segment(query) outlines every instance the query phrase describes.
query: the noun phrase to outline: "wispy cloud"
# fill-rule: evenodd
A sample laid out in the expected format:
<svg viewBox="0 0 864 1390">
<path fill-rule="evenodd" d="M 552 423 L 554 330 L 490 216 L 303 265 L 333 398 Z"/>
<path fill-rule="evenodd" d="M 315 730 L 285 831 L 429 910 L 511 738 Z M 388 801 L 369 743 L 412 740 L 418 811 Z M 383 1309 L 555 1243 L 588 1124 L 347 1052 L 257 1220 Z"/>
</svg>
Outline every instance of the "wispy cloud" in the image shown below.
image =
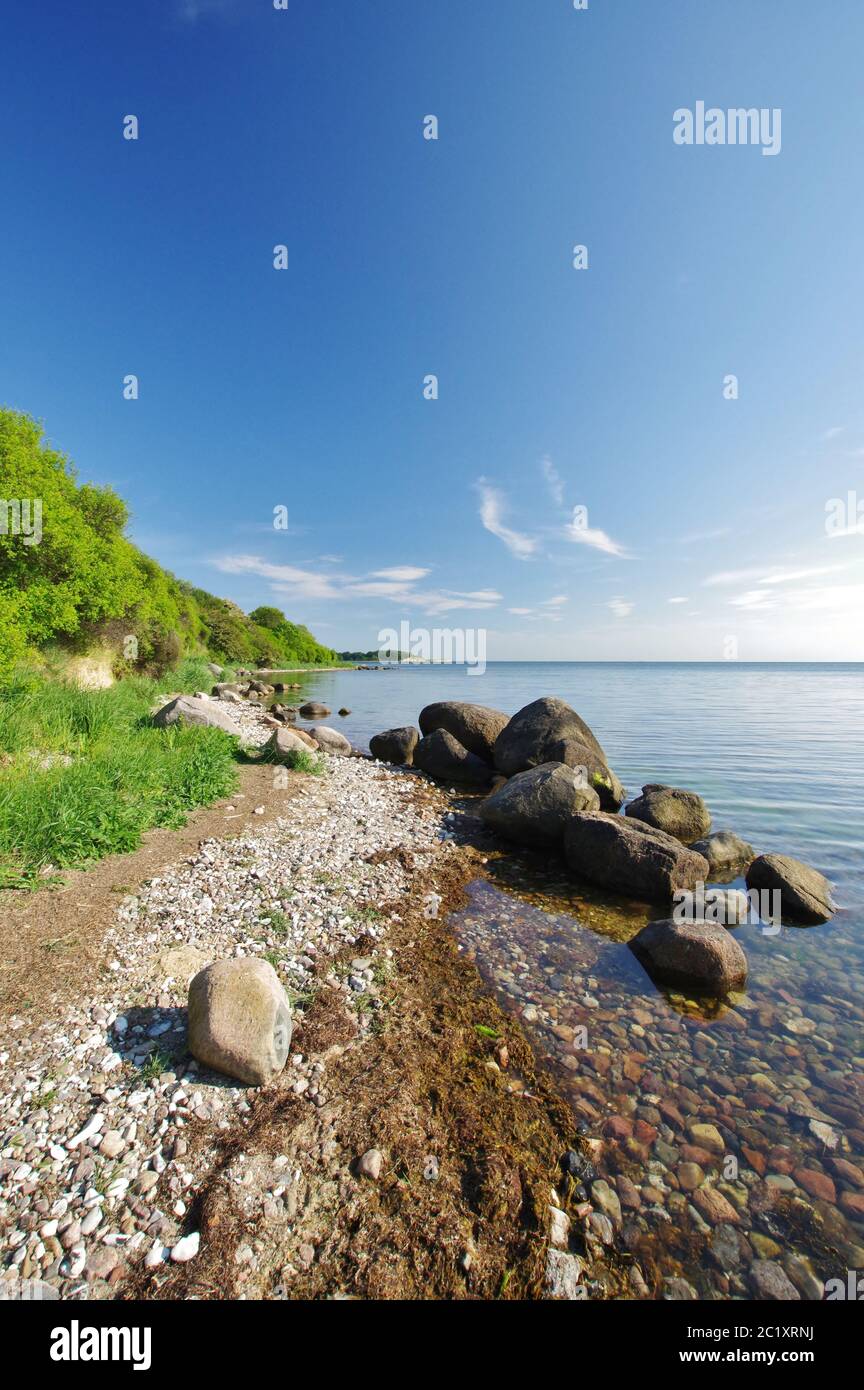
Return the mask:
<svg viewBox="0 0 864 1390">
<path fill-rule="evenodd" d="M 825 431 L 822 437 L 824 442 L 828 442 L 842 434 L 845 427 L 841 426 L 833 426 Z"/>
<path fill-rule="evenodd" d="M 340 597 L 342 591 L 333 577 L 286 564 L 273 564 L 253 555 L 236 555 L 222 557 L 216 560 L 216 567 L 223 572 L 233 574 L 251 574 L 268 580 L 282 592 L 290 592 L 299 597 L 311 599 L 328 599 Z"/>
<path fill-rule="evenodd" d="M 772 569 L 765 565 L 764 566 L 717 572 L 708 576 L 702 581 L 703 585 L 711 587 L 732 585 L 754 579 L 761 585 L 775 586 L 832 573 L 845 567 L 841 565 L 817 566 L 798 569 Z"/>
<path fill-rule="evenodd" d="M 559 607 L 569 602 L 569 595 L 557 595 L 541 602 L 542 606 L 554 608 Z"/>
<path fill-rule="evenodd" d="M 427 568 L 408 566 L 398 566 L 372 572 L 374 577 L 389 580 L 408 582 L 417 581 L 427 576 L 431 571 Z"/>
<path fill-rule="evenodd" d="M 686 603 L 690 600 L 685 596 L 675 596 L 670 598 L 666 601 L 670 604 L 681 604 Z"/>
<path fill-rule="evenodd" d="M 476 485 L 481 500 L 480 515 L 483 526 L 504 543 L 516 558 L 527 559 L 537 551 L 537 540 L 516 531 L 504 524 L 503 515 L 505 508 L 505 501 L 501 493 L 481 478 Z"/>
<path fill-rule="evenodd" d="M 567 536 L 574 543 L 583 544 L 607 554 L 620 557 L 626 556 L 626 551 L 624 547 L 614 540 L 602 529 L 592 528 L 584 524 L 584 512 L 581 508 L 575 507 L 573 517 L 567 528 Z"/>
<path fill-rule="evenodd" d="M 609 601 L 606 606 L 612 611 L 616 618 L 623 619 L 629 616 L 635 606 L 634 602 L 618 597 Z"/>
<path fill-rule="evenodd" d="M 771 594 L 771 590 L 763 589 L 748 591 L 730 599 L 728 603 L 743 610 L 750 611 L 768 610 L 777 606 L 776 596 Z"/>
<path fill-rule="evenodd" d="M 546 456 L 541 461 L 541 467 L 550 495 L 557 506 L 561 507 L 564 503 L 564 482 L 550 458 Z"/>
<path fill-rule="evenodd" d="M 430 574 L 428 569 L 415 566 L 396 566 L 374 571 L 365 576 L 323 573 L 297 566 L 272 563 L 253 555 L 228 555 L 214 560 L 216 566 L 222 573 L 251 575 L 268 580 L 274 594 L 297 600 L 322 600 L 379 599 L 409 607 L 415 607 L 430 615 L 461 610 L 485 610 L 496 607 L 503 599 L 502 594 L 491 588 L 466 591 L 445 589 L 423 590 L 415 587 L 416 582 Z"/>
</svg>

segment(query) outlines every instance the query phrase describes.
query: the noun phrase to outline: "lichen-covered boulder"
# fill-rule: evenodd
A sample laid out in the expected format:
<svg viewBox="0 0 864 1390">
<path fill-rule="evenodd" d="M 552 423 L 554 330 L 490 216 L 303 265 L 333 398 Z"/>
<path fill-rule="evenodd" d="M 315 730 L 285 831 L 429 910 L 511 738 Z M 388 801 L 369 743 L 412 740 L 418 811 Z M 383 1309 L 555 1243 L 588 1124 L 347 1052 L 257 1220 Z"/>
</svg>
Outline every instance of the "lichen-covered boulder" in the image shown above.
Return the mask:
<svg viewBox="0 0 864 1390">
<path fill-rule="evenodd" d="M 730 874 L 735 870 L 744 870 L 756 856 L 756 851 L 750 844 L 731 831 L 719 830 L 693 843 L 692 848 L 707 859 L 712 877 L 718 874 Z"/>
<path fill-rule="evenodd" d="M 660 784 L 646 784 L 642 790 L 642 795 L 629 803 L 625 808 L 626 815 L 665 832 L 688 844 L 707 834 L 711 824 L 710 814 L 702 798 L 694 792 Z"/>
<path fill-rule="evenodd" d="M 590 728 L 570 706 L 556 697 L 542 697 L 516 713 L 497 737 L 494 749 L 494 765 L 498 771 L 509 777 L 531 767 L 550 762 L 562 762 L 571 767 L 584 768 L 589 782 L 597 792 L 603 810 L 618 810 L 625 798 L 624 788 L 609 766 L 604 750 Z"/>
</svg>

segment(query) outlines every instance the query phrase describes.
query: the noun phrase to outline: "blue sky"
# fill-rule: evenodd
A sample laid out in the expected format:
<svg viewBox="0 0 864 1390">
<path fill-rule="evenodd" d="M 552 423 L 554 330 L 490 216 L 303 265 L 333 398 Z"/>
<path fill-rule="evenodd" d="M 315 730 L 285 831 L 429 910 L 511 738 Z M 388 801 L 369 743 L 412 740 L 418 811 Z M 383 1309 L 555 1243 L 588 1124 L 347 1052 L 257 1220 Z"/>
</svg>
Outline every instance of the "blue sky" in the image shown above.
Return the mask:
<svg viewBox="0 0 864 1390">
<path fill-rule="evenodd" d="M 724 0 L 592 0 L 581 13 L 566 0 L 297 0 L 155 0 L 145 5 L 45 0 L 4 14 L 4 81 L 0 94 L 4 205 L 0 246 L 0 401 L 35 414 L 85 477 L 114 485 L 131 505 L 133 539 L 176 573 L 243 605 L 274 602 L 332 646 L 365 648 L 398 623 L 488 629 L 488 659 L 793 659 L 864 660 L 864 545 L 853 503 L 864 500 L 864 310 L 861 269 L 864 11 L 858 0 Z M 782 150 L 772 158 L 755 146 L 676 146 L 672 114 L 703 99 L 709 107 L 782 110 Z M 854 499 L 827 534 L 826 503 Z M 288 270 L 273 269 L 274 245 L 288 245 Z M 588 269 L 573 269 L 573 245 L 588 246 Z M 140 120 L 138 141 L 123 140 L 126 114 Z M 123 400 L 126 374 L 139 377 L 139 399 Z M 438 117 L 439 140 L 423 139 L 423 118 Z M 427 375 L 438 376 L 438 400 L 423 398 Z M 723 398 L 727 375 L 738 376 L 738 399 Z M 287 507 L 288 529 L 273 529 L 275 507 Z"/>
</svg>

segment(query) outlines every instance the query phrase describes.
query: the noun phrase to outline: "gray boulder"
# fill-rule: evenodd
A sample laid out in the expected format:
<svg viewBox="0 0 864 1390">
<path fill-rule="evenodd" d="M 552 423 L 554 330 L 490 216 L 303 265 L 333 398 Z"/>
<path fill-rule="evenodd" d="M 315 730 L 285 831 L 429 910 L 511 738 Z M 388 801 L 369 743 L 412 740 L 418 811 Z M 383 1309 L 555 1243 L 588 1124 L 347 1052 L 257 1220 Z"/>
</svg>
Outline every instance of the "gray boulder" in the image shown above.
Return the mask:
<svg viewBox="0 0 864 1390">
<path fill-rule="evenodd" d="M 453 736 L 443 729 L 439 729 L 421 739 L 414 750 L 413 765 L 436 780 L 479 790 L 487 788 L 492 774 L 489 766 L 459 743 Z"/>
<path fill-rule="evenodd" d="M 179 696 L 168 703 L 153 716 L 153 723 L 158 727 L 169 727 L 177 724 L 219 728 L 231 735 L 238 736 L 240 731 L 234 719 L 229 712 L 214 701 L 196 699 L 190 696 Z"/>
<path fill-rule="evenodd" d="M 500 711 L 477 704 L 458 701 L 445 701 L 428 705 L 421 711 L 418 722 L 423 736 L 442 728 L 448 732 L 471 753 L 491 764 L 493 760 L 495 743 L 498 736 L 509 722 L 509 717 Z"/>
<path fill-rule="evenodd" d="M 188 999 L 188 1043 L 191 1054 L 209 1068 L 252 1086 L 264 1085 L 283 1069 L 288 1055 L 292 1032 L 291 1005 L 275 971 L 268 962 L 256 959 L 230 959 L 208 965 L 192 979 Z"/>
<path fill-rule="evenodd" d="M 282 763 L 291 761 L 291 755 L 300 752 L 317 751 L 318 746 L 311 737 L 303 731 L 282 727 L 275 730 L 265 746 L 265 753 L 271 761 Z"/>
<path fill-rule="evenodd" d="M 642 795 L 625 806 L 625 814 L 665 832 L 688 844 L 707 834 L 711 824 L 710 813 L 701 797 L 692 792 L 660 784 L 646 784 L 642 790 Z"/>
<path fill-rule="evenodd" d="M 528 768 L 550 762 L 561 762 L 572 767 L 584 767 L 589 781 L 597 792 L 603 809 L 617 810 L 624 801 L 625 793 L 621 783 L 609 767 L 604 750 L 589 727 L 570 706 L 555 697 L 542 697 L 516 713 L 497 737 L 494 749 L 494 763 L 497 770 L 509 777 Z"/>
<path fill-rule="evenodd" d="M 207 669 L 216 680 L 222 675 L 223 669 L 222 667 L 214 663 L 210 662 L 206 663 Z"/>
<path fill-rule="evenodd" d="M 411 726 L 404 726 L 382 732 L 372 737 L 369 745 L 371 755 L 380 761 L 395 765 L 410 766 L 413 762 L 413 755 L 420 737 L 417 730 Z"/>
<path fill-rule="evenodd" d="M 754 848 L 733 832 L 721 830 L 693 843 L 692 848 L 707 859 L 712 877 L 746 868 L 757 855 Z"/>
<path fill-rule="evenodd" d="M 302 717 L 308 719 L 321 719 L 331 716 L 331 710 L 326 706 L 317 702 L 311 701 L 304 704 L 299 707 L 299 712 Z"/>
<path fill-rule="evenodd" d="M 648 901 L 670 900 L 677 890 L 691 890 L 704 881 L 708 871 L 707 861 L 664 832 L 633 819 L 581 811 L 573 815 L 566 825 L 564 839 L 565 856 L 572 871 L 587 881 L 620 894 Z"/>
<path fill-rule="evenodd" d="M 566 824 L 575 811 L 599 811 L 599 799 L 594 789 L 587 785 L 575 770 L 561 763 L 548 763 L 524 771 L 507 780 L 502 787 L 486 798 L 479 809 L 480 818 L 492 829 L 517 843 L 541 846 L 558 846 L 562 843 Z"/>
<path fill-rule="evenodd" d="M 309 730 L 312 736 L 323 751 L 329 754 L 343 756 L 350 755 L 352 751 L 351 743 L 343 734 L 326 726 L 318 725 Z"/>
<path fill-rule="evenodd" d="M 654 980 L 721 996 L 743 988 L 747 978 L 747 959 L 738 941 L 718 925 L 706 922 L 684 923 L 665 920 L 649 923 L 628 943 Z"/>
<path fill-rule="evenodd" d="M 831 897 L 831 885 L 821 873 L 800 861 L 784 855 L 770 854 L 757 857 L 746 872 L 747 889 L 761 892 L 779 890 L 782 918 L 808 925 L 813 925 L 829 920 L 836 909 Z"/>
</svg>

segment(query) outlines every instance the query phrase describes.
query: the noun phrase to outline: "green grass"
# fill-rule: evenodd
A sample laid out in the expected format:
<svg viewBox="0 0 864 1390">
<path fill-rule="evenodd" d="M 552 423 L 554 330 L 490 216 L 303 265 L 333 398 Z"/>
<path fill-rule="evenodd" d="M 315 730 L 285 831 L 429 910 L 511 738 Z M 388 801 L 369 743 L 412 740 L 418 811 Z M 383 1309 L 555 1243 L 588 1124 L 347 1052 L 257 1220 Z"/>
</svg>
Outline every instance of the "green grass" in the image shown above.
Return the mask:
<svg viewBox="0 0 864 1390">
<path fill-rule="evenodd" d="M 292 749 L 286 755 L 267 759 L 293 770 L 316 776 L 326 776 L 327 768 L 326 763 L 322 757 L 311 750 L 302 749 Z"/>
<path fill-rule="evenodd" d="M 192 808 L 213 802 L 232 793 L 237 786 L 237 742 L 219 729 L 173 727 L 166 730 L 151 727 L 149 713 L 162 697 L 179 690 L 209 689 L 214 681 L 203 661 L 191 660 L 158 682 L 141 678 L 127 679 L 106 690 L 85 691 L 23 671 L 0 691 L 0 887 L 33 887 L 48 864 L 60 869 L 81 866 L 110 854 L 134 850 L 147 828 L 181 826 Z M 56 760 L 42 768 L 46 755 Z M 72 759 L 67 767 L 59 759 Z"/>
</svg>

